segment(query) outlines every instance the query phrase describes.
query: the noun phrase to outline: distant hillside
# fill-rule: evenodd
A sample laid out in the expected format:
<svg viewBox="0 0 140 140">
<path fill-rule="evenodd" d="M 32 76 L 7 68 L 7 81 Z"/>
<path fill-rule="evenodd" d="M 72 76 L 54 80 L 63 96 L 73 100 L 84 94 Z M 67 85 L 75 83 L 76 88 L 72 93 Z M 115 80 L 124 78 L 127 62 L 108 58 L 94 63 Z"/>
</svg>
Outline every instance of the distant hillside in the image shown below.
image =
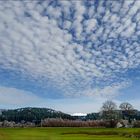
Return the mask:
<svg viewBox="0 0 140 140">
<path fill-rule="evenodd" d="M 10 121 L 21 122 L 22 120 L 27 121 L 38 123 L 42 120 L 40 119 L 51 118 L 55 118 L 70 119 L 74 119 L 74 117 L 68 114 L 58 111 L 52 110 L 54 109 L 44 108 L 34 108 L 28 107 L 26 108 L 13 109 L 7 110 L 1 110 L 0 117 L 0 121 L 6 120 Z"/>
</svg>

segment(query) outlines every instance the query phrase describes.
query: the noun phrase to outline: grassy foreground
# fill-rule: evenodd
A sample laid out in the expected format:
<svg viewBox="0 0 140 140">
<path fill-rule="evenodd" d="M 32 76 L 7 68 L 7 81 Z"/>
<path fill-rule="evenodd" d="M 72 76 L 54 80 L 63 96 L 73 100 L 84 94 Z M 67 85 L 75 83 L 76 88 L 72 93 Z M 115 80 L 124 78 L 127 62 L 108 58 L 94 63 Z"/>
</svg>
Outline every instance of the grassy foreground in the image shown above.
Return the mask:
<svg viewBox="0 0 140 140">
<path fill-rule="evenodd" d="M 140 140 L 140 129 L 132 128 L 128 129 L 124 128 L 120 129 L 110 129 L 104 128 L 106 129 L 100 128 L 0 128 L 0 140 Z"/>
</svg>

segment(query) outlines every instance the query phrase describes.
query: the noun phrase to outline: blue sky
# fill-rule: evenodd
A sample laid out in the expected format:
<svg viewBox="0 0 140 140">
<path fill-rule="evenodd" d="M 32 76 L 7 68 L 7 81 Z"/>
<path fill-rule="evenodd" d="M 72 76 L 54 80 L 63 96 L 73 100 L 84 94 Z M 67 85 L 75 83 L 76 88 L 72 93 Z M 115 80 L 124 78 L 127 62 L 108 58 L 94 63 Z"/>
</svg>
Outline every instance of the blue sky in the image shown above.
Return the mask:
<svg viewBox="0 0 140 140">
<path fill-rule="evenodd" d="M 139 101 L 140 97 L 140 41 L 140 0 L 118 0 L 114 1 L 108 0 L 104 0 L 100 1 L 96 0 L 91 1 L 87 0 L 80 1 L 61 1 L 53 0 L 19 1 L 21 0 L 9 1 L 0 1 L 0 84 L 0 108 L 12 108 L 32 106 L 41 107 L 49 107 L 69 113 L 73 113 L 77 112 L 84 113 L 99 111 L 102 104 L 105 100 L 113 100 L 119 105 L 120 102 L 128 101 L 133 104 L 135 108 L 140 109 Z"/>
</svg>

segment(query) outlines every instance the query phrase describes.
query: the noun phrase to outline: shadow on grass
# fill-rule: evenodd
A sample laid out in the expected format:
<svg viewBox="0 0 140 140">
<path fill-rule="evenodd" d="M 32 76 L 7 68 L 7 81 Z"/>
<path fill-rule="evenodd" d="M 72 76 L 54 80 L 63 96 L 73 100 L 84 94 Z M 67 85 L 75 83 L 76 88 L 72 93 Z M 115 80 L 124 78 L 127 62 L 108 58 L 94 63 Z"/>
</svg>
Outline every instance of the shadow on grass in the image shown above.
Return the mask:
<svg viewBox="0 0 140 140">
<path fill-rule="evenodd" d="M 131 138 L 138 138 L 138 140 L 140 140 L 140 132 L 117 132 L 113 131 L 101 132 L 88 132 L 80 131 L 78 132 L 71 132 L 61 133 L 61 135 L 92 135 L 107 136 L 111 135 L 109 136 L 113 135 L 111 136 L 117 136 Z"/>
</svg>

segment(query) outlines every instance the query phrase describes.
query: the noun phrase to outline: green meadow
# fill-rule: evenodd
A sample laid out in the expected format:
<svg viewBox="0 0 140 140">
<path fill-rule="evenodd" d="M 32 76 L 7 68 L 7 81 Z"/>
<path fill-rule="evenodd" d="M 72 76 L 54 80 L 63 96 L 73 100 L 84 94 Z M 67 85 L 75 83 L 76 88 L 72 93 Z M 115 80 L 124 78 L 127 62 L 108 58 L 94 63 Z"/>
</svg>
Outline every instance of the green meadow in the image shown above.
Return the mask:
<svg viewBox="0 0 140 140">
<path fill-rule="evenodd" d="M 0 140 L 140 140 L 140 129 L 134 128 L 120 128 L 122 129 L 110 128 L 0 128 Z"/>
</svg>

